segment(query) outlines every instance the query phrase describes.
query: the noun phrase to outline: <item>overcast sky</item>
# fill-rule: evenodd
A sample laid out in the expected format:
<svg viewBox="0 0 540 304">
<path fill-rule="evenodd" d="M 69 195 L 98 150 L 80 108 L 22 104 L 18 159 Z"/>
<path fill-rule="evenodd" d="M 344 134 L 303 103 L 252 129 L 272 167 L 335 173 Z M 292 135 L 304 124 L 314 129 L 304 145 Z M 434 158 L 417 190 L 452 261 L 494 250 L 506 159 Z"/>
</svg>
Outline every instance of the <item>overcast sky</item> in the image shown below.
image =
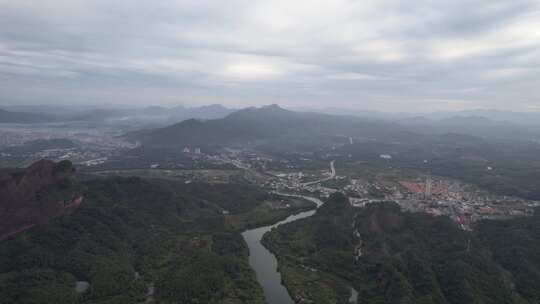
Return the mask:
<svg viewBox="0 0 540 304">
<path fill-rule="evenodd" d="M 427 111 L 481 108 L 508 109 L 519 111 L 540 111 L 540 0 L 401 1 L 293 0 L 160 1 L 114 0 L 0 0 L 0 104 L 124 104 L 197 105 L 219 103 L 230 106 L 242 106 L 275 103 L 291 107 L 337 107 L 394 111 Z"/>
</svg>

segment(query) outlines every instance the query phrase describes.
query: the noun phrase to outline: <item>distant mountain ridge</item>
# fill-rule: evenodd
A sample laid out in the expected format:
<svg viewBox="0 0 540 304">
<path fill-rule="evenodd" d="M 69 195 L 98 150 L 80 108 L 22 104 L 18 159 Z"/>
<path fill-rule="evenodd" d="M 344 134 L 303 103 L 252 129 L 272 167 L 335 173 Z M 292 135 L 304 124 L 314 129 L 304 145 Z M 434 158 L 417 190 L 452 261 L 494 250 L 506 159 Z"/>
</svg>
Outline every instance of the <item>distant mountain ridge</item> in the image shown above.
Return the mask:
<svg viewBox="0 0 540 304">
<path fill-rule="evenodd" d="M 410 120 L 421 117 L 434 121 L 440 121 L 450 119 L 456 117 L 475 117 L 488 119 L 492 121 L 504 122 L 508 122 L 516 124 L 529 125 L 540 125 L 540 112 L 522 112 L 487 109 L 477 109 L 453 111 L 417 112 L 386 112 L 374 110 L 366 110 L 330 107 L 328 108 L 316 109 L 303 108 L 302 111 L 311 111 L 321 113 L 336 115 L 348 115 L 366 118 L 372 118 L 395 121 L 406 120 Z"/>
<path fill-rule="evenodd" d="M 141 121 L 162 122 L 162 124 L 169 124 L 180 121 L 193 118 L 198 119 L 212 119 L 221 118 L 235 111 L 218 104 L 195 107 L 190 107 L 178 106 L 169 108 L 156 106 L 141 108 L 84 107 L 77 107 L 73 108 L 67 107 L 64 109 L 59 106 L 51 106 L 49 109 L 45 106 L 16 106 L 8 107 L 4 110 L 0 109 L 0 123 L 18 123 L 25 124 L 59 122 L 90 122 L 131 121 Z"/>
<path fill-rule="evenodd" d="M 36 123 L 53 122 L 58 120 L 58 118 L 52 115 L 44 114 L 33 113 L 21 112 L 13 112 L 0 109 L 0 123 Z"/>
<path fill-rule="evenodd" d="M 197 107 L 187 107 L 183 106 L 169 107 L 154 106 L 143 108 L 91 108 L 75 111 L 69 109 L 63 110 L 52 106 L 52 111 L 36 112 L 12 112 L 0 109 L 0 123 L 36 124 L 41 123 L 74 123 L 81 122 L 86 126 L 91 127 L 95 124 L 118 127 L 126 131 L 149 129 L 131 133 L 127 136 L 130 140 L 160 145 L 209 144 L 242 143 L 281 138 L 308 140 L 318 136 L 354 136 L 367 139 L 384 138 L 401 141 L 413 138 L 412 134 L 421 135 L 435 135 L 454 133 L 504 141 L 536 142 L 540 140 L 540 114 L 485 110 L 428 113 L 419 116 L 408 113 L 387 113 L 372 111 L 348 111 L 332 108 L 315 112 L 303 112 L 286 110 L 275 105 L 237 110 L 216 104 Z M 194 122 L 187 122 L 184 130 L 180 123 L 190 119 L 208 121 L 194 128 Z M 21 107 L 8 108 L 36 111 L 41 107 Z M 152 139 L 148 136 L 152 132 Z"/>
<path fill-rule="evenodd" d="M 277 140 L 290 140 L 298 142 L 305 140 L 323 140 L 336 136 L 355 136 L 359 137 L 397 139 L 409 135 L 401 130 L 398 125 L 388 122 L 369 120 L 363 120 L 355 117 L 339 116 L 318 113 L 289 111 L 276 105 L 271 105 L 258 108 L 251 107 L 234 112 L 223 118 L 204 121 L 194 120 L 188 120 L 163 128 L 139 131 L 127 134 L 128 139 L 141 142 L 148 145 L 167 146 L 182 145 L 229 144 Z"/>
<path fill-rule="evenodd" d="M 398 122 L 413 132 L 421 134 L 434 134 L 455 133 L 499 140 L 529 140 L 537 137 L 540 133 L 540 125 L 536 126 L 532 124 L 522 124 L 506 120 L 496 120 L 488 118 L 484 116 L 472 115 L 455 115 L 448 117 L 442 118 L 438 120 L 424 117 L 398 120 Z"/>
</svg>

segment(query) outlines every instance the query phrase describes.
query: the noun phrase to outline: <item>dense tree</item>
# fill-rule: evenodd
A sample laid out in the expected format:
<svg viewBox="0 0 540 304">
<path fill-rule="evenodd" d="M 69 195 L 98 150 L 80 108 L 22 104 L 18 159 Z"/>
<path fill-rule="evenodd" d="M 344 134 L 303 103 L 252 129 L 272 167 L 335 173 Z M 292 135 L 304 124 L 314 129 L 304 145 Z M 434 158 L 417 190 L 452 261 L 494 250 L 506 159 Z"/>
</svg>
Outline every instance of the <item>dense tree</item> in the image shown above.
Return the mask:
<svg viewBox="0 0 540 304">
<path fill-rule="evenodd" d="M 472 232 L 462 231 L 448 217 L 433 217 L 427 214 L 402 212 L 397 205 L 390 203 L 370 205 L 360 210 L 343 205 L 344 198 L 337 194 L 311 218 L 278 227 L 264 238 L 265 245 L 272 249 L 277 255 L 281 265 L 287 265 L 283 278 L 286 284 L 295 287 L 293 293 L 303 289 L 328 288 L 327 284 L 320 284 L 316 287 L 304 284 L 298 277 L 306 266 L 336 277 L 335 281 L 345 280 L 359 291 L 363 303 L 437 303 L 448 304 L 471 303 L 537 303 L 540 299 L 538 295 L 540 266 L 540 216 L 504 221 L 489 221 L 480 223 L 477 231 Z M 354 259 L 353 253 L 360 248 L 361 255 Z"/>
<path fill-rule="evenodd" d="M 255 208 L 267 195 L 256 188 L 246 185 L 209 185 L 193 184 L 189 185 L 159 180 L 144 180 L 137 178 L 110 178 L 93 180 L 85 183 L 85 201 L 76 212 L 56 219 L 45 225 L 35 227 L 19 236 L 0 243 L 0 302 L 8 304 L 29 303 L 140 303 L 145 301 L 150 287 L 155 287 L 154 300 L 164 303 L 230 303 L 262 303 L 262 293 L 247 262 L 247 248 L 238 231 L 233 231 L 226 228 L 221 210 L 228 209 L 238 212 Z M 76 294 L 75 281 L 88 282 L 90 287 L 82 294 Z"/>
</svg>

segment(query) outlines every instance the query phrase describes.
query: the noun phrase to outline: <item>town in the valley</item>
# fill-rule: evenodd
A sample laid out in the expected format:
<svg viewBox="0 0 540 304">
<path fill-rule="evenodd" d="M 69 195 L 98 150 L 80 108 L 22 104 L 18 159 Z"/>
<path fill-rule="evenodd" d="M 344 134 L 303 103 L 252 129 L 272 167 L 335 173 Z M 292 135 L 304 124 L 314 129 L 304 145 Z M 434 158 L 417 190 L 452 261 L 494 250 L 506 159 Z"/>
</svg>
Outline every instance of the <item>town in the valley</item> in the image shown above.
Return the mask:
<svg viewBox="0 0 540 304">
<path fill-rule="evenodd" d="M 317 160 L 320 165 L 317 170 L 310 167 L 304 170 L 302 163 L 316 162 L 307 155 L 302 155 L 299 162 L 296 155 L 293 160 L 282 157 L 278 158 L 248 149 L 223 149 L 216 153 L 205 153 L 200 147 L 185 147 L 182 151 L 183 156 L 194 162 L 199 162 L 203 168 L 206 164 L 235 167 L 234 173 L 229 170 L 182 170 L 182 165 L 151 163 L 143 170 L 138 170 L 148 176 L 163 176 L 184 178 L 188 183 L 195 179 L 199 179 L 212 182 L 224 182 L 242 172 L 243 177 L 266 188 L 271 192 L 315 195 L 324 198 L 339 191 L 348 196 L 351 206 L 361 208 L 367 205 L 390 201 L 396 203 L 404 210 L 412 212 L 424 212 L 437 216 L 446 215 L 456 222 L 460 228 L 467 230 L 471 229 L 471 224 L 482 219 L 501 219 L 532 214 L 535 206 L 540 206 L 539 202 L 531 201 L 517 197 L 498 195 L 485 191 L 476 186 L 458 180 L 432 175 L 427 164 L 426 169 L 410 170 L 391 168 L 391 158 L 383 153 L 379 157 L 389 162 L 389 166 L 376 168 L 356 167 L 354 163 L 342 163 L 332 158 L 340 155 L 331 154 L 323 155 L 324 160 Z M 92 167 L 92 163 L 82 162 L 86 166 Z M 113 173 L 121 174 L 121 170 Z"/>
<path fill-rule="evenodd" d="M 225 182 L 238 175 L 273 192 L 316 195 L 324 198 L 335 192 L 339 191 L 347 195 L 352 206 L 360 208 L 366 205 L 389 201 L 396 202 L 404 210 L 414 212 L 425 212 L 436 216 L 447 215 L 463 229 L 471 229 L 471 224 L 481 219 L 498 219 L 531 214 L 539 203 L 516 197 L 498 195 L 484 191 L 476 186 L 458 180 L 432 175 L 427 159 L 421 169 L 401 169 L 393 166 L 392 155 L 381 153 L 378 157 L 384 165 L 372 166 L 368 163 L 358 164 L 350 161 L 335 151 L 335 146 L 317 154 L 300 153 L 275 156 L 271 154 L 244 147 L 226 148 L 211 150 L 195 146 L 187 146 L 174 152 L 174 156 L 157 157 L 135 152 L 140 145 L 126 142 L 114 134 L 104 132 L 92 134 L 81 132 L 73 132 L 65 139 L 78 145 L 69 144 L 62 148 L 30 150 L 17 159 L 19 165 L 43 158 L 59 161 L 69 158 L 85 172 L 99 174 L 122 174 L 185 179 L 186 184 L 197 179 L 212 182 Z M 57 137 L 57 132 L 22 132 L 18 130 L 8 131 L 2 133 L 7 146 L 15 148 Z M 8 149 L 0 153 L 0 159 L 4 162 L 13 161 Z M 121 170 L 110 164 L 122 163 Z M 32 134 L 31 138 L 26 137 L 25 133 Z M 349 137 L 349 145 L 354 140 Z M 492 166 L 485 170 L 493 170 Z"/>
</svg>

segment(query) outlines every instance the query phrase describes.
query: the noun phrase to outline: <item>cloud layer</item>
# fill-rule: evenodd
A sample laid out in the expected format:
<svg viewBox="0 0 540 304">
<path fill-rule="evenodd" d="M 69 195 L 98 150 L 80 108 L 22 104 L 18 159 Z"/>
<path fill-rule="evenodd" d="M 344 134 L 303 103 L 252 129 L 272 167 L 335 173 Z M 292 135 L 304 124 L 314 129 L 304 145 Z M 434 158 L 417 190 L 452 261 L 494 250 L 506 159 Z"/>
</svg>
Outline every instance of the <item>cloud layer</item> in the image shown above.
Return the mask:
<svg viewBox="0 0 540 304">
<path fill-rule="evenodd" d="M 479 108 L 512 109 L 522 111 L 537 110 L 540 104 L 540 2 L 536 0 L 400 1 L 313 0 L 309 1 L 252 1 L 162 0 L 158 1 L 118 0 L 39 0 L 0 0 L 0 104 L 41 103 L 197 104 L 220 103 L 237 106 L 276 103 L 298 107 L 342 107 L 396 111 L 425 111 Z"/>
</svg>

